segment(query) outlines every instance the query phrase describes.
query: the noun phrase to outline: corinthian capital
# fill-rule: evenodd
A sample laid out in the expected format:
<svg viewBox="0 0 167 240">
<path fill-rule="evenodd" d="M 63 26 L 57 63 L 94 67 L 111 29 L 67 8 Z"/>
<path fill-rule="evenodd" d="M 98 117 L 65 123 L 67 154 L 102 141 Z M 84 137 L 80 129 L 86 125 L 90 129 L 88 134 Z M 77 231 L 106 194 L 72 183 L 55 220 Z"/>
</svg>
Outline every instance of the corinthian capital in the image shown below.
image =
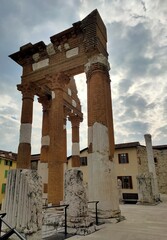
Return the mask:
<svg viewBox="0 0 167 240">
<path fill-rule="evenodd" d="M 53 75 L 47 75 L 46 78 L 46 83 L 50 90 L 61 89 L 62 89 L 66 86 L 65 85 L 69 83 L 70 79 L 67 75 L 61 72 Z"/>
<path fill-rule="evenodd" d="M 79 116 L 74 114 L 70 114 L 68 119 L 69 119 L 70 122 L 71 120 L 72 127 L 79 127 L 81 121 L 82 123 L 83 119 Z"/>
<path fill-rule="evenodd" d="M 23 96 L 23 98 L 28 98 L 33 99 L 34 97 L 35 91 L 34 87 L 31 83 L 27 83 L 25 84 L 19 84 L 17 85 L 17 89 L 22 92 Z"/>
<path fill-rule="evenodd" d="M 43 96 L 38 98 L 38 102 L 42 104 L 43 108 L 43 111 L 46 111 L 50 109 L 51 103 L 50 98 L 49 100 L 48 96 Z"/>
</svg>

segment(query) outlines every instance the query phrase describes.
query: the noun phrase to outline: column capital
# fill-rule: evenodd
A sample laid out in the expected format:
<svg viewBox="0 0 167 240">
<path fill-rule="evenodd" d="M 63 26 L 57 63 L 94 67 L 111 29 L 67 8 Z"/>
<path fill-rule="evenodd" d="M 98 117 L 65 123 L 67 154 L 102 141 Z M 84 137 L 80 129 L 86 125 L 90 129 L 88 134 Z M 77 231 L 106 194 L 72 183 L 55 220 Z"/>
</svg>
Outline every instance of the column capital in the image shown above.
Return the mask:
<svg viewBox="0 0 167 240">
<path fill-rule="evenodd" d="M 107 77 L 110 83 L 109 72 L 110 68 L 108 60 L 104 55 L 100 54 L 96 55 L 95 55 L 88 59 L 88 63 L 86 64 L 85 65 L 85 71 L 87 78 L 87 80 L 89 80 L 91 76 L 94 72 L 100 71 L 104 73 Z"/>
<path fill-rule="evenodd" d="M 31 83 L 26 83 L 24 84 L 18 84 L 17 86 L 17 90 L 22 92 L 23 96 L 23 99 L 27 98 L 28 99 L 32 99 L 32 100 L 34 99 L 34 95 L 39 91 L 36 86 L 35 86 Z"/>
<path fill-rule="evenodd" d="M 71 109 L 64 105 L 64 118 L 66 119 L 69 114 L 71 113 Z"/>
<path fill-rule="evenodd" d="M 46 81 L 47 85 L 50 89 L 51 90 L 59 89 L 64 90 L 62 89 L 66 86 L 65 85 L 69 83 L 70 79 L 70 77 L 65 74 L 61 72 L 57 73 L 53 75 L 46 75 Z"/>
<path fill-rule="evenodd" d="M 43 96 L 38 98 L 38 102 L 42 104 L 43 110 L 44 111 L 46 111 L 50 109 L 51 105 L 51 100 L 47 97 L 49 96 Z"/>
<path fill-rule="evenodd" d="M 110 66 L 108 60 L 104 55 L 100 53 L 100 54 L 95 55 L 88 59 L 88 61 L 85 65 L 85 71 L 86 73 L 90 70 L 91 66 L 98 63 L 105 66 L 108 71 L 110 70 Z"/>
<path fill-rule="evenodd" d="M 80 123 L 80 121 L 81 123 L 83 119 L 81 119 L 81 117 L 77 115 L 73 114 L 70 114 L 68 119 L 69 119 L 70 122 L 71 120 L 72 127 L 79 127 Z"/>
</svg>

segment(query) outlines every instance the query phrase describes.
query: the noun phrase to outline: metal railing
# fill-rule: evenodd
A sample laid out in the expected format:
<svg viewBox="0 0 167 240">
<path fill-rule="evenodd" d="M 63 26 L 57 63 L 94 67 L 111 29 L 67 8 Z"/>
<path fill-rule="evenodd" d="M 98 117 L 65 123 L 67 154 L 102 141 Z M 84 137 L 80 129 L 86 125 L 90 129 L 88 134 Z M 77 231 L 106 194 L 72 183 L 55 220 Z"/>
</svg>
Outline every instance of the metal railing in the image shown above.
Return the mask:
<svg viewBox="0 0 167 240">
<path fill-rule="evenodd" d="M 65 204 L 61 205 L 56 205 L 48 206 L 44 206 L 43 209 L 53 208 L 64 207 L 65 213 L 64 211 L 65 215 L 65 227 L 64 225 L 65 229 L 65 235 L 67 235 L 67 209 L 69 205 L 70 204 Z"/>
<path fill-rule="evenodd" d="M 27 240 L 14 228 L 13 228 L 3 219 L 6 215 L 6 213 L 0 213 L 0 240 L 7 240 L 11 235 L 15 234 L 22 240 Z M 9 229 L 10 230 L 1 236 L 2 230 L 2 223 L 4 223 Z"/>
<path fill-rule="evenodd" d="M 88 201 L 88 203 L 95 203 L 95 207 L 96 221 L 96 225 L 98 225 L 98 218 L 97 205 L 99 202 L 100 201 Z"/>
</svg>

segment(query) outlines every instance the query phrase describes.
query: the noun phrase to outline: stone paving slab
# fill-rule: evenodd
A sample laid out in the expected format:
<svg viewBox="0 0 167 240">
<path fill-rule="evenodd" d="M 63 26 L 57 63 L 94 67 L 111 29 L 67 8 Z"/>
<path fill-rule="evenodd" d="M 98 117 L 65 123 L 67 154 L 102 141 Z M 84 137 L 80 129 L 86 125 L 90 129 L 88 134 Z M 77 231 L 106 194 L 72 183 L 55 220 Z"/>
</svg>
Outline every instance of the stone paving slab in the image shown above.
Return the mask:
<svg viewBox="0 0 167 240">
<path fill-rule="evenodd" d="M 155 206 L 132 205 L 132 204 L 121 205 L 120 207 L 123 215 L 127 219 L 117 224 L 106 224 L 98 231 L 90 235 L 84 236 L 74 236 L 68 239 L 71 240 L 96 240 L 94 239 L 101 240 L 167 240 L 167 202 L 165 197 L 163 202 Z"/>
<path fill-rule="evenodd" d="M 69 234 L 65 235 L 64 233 L 57 233 L 56 235 L 45 238 L 42 239 L 47 240 L 62 240 L 70 238 L 72 235 L 73 234 Z"/>
</svg>

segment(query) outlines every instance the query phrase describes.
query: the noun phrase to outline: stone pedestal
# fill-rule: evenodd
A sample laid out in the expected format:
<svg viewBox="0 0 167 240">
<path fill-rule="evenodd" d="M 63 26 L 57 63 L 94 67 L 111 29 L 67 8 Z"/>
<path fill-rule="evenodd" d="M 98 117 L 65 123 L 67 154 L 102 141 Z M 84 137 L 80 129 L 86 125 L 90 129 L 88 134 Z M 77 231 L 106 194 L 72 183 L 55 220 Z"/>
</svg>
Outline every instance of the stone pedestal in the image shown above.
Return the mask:
<svg viewBox="0 0 167 240">
<path fill-rule="evenodd" d="M 88 214 L 88 206 L 86 194 L 86 191 L 83 185 L 83 175 L 82 171 L 75 169 L 70 169 L 65 172 L 65 196 L 64 201 L 65 199 L 65 204 L 69 204 L 69 206 L 67 212 L 67 219 L 68 233 L 72 233 L 80 235 L 86 235 L 91 233 L 95 231 L 96 229 L 94 222 L 90 216 Z"/>
<path fill-rule="evenodd" d="M 42 222 L 42 189 L 41 178 L 35 170 L 19 169 L 14 170 L 9 170 L 8 177 L 6 189 L 5 200 L 3 206 L 3 211 L 7 213 L 6 220 L 12 227 L 17 229 L 22 235 L 26 237 L 26 239 L 30 239 L 41 240 L 42 236 L 41 234 Z"/>
<path fill-rule="evenodd" d="M 138 176 L 137 177 L 138 189 L 139 193 L 139 197 L 138 204 L 148 204 L 152 205 L 157 204 L 159 200 L 155 197 L 155 187 L 153 175 L 152 173 L 145 173 Z"/>
<path fill-rule="evenodd" d="M 90 139 L 89 141 L 93 143 L 92 146 L 92 152 L 88 156 L 89 183 L 88 184 L 89 197 L 89 201 L 99 201 L 98 208 L 98 212 L 99 212 L 98 216 L 104 221 L 110 218 L 119 218 L 121 215 L 119 207 L 119 199 L 117 186 L 117 182 L 115 174 L 115 169 L 114 162 L 110 160 L 108 156 L 109 154 L 108 128 L 103 125 L 96 122 L 93 127 L 89 127 L 89 135 Z"/>
</svg>

